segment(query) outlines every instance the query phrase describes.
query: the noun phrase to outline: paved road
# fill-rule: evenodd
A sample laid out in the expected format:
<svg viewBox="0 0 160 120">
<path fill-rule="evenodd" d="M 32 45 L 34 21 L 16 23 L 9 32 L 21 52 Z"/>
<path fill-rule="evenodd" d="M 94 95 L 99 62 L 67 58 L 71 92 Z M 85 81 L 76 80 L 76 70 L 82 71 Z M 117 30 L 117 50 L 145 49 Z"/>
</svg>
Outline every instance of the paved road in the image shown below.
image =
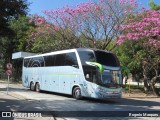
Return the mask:
<svg viewBox="0 0 160 120">
<path fill-rule="evenodd" d="M 23 87 L 19 83 L 18 85 L 12 84 L 9 87 L 9 95 L 6 95 L 6 88 L 7 84 L 3 83 L 0 83 L 0 108 L 7 111 L 31 111 L 29 110 L 36 111 L 65 111 L 65 113 L 67 113 L 66 111 L 77 111 L 75 112 L 69 112 L 69 115 L 78 114 L 86 116 L 87 114 L 88 116 L 89 117 L 77 118 L 77 119 L 93 119 L 94 114 L 96 116 L 98 112 L 96 111 L 105 111 L 98 113 L 104 115 L 104 113 L 106 114 L 106 111 L 113 111 L 112 113 L 116 115 L 117 114 L 122 114 L 124 113 L 119 111 L 130 111 L 131 113 L 137 111 L 151 111 L 160 112 L 160 98 L 142 98 L 144 99 L 138 98 L 131 98 L 113 99 L 102 101 L 103 100 L 98 100 L 88 99 L 86 98 L 82 100 L 76 100 L 72 98 L 72 96 L 65 95 L 46 92 L 39 93 L 33 92 Z M 155 117 L 151 118 L 147 118 L 150 119 L 156 120 L 160 119 L 160 117 Z M 118 118 L 112 117 L 108 119 L 121 119 L 123 118 Z M 137 119 L 148 119 L 145 117 L 140 117 Z M 59 119 L 66 119 L 65 115 L 64 117 L 60 117 Z M 58 112 L 57 115 L 58 115 L 63 112 Z M 70 118 L 66 117 L 69 119 L 73 119 L 74 118 Z M 100 117 L 96 117 L 95 120 L 98 118 Z M 83 112 L 85 111 L 90 111 L 88 112 Z M 89 116 L 91 114 L 91 118 Z M 124 119 L 128 119 L 130 118 L 126 118 Z M 52 119 L 54 119 L 53 116 Z M 93 111 L 95 112 L 90 112 Z"/>
</svg>

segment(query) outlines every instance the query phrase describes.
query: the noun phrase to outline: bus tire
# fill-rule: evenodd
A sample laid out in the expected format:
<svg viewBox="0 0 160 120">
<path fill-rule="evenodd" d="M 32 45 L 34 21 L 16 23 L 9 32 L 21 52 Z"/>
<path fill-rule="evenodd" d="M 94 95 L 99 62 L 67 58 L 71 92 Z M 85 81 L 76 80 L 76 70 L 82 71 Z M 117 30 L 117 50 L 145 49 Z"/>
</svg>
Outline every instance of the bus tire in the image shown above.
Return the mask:
<svg viewBox="0 0 160 120">
<path fill-rule="evenodd" d="M 31 82 L 30 85 L 30 90 L 33 91 L 35 90 L 35 86 L 33 82 Z"/>
<path fill-rule="evenodd" d="M 36 83 L 35 87 L 35 91 L 38 92 L 40 92 L 40 84 L 38 83 Z"/>
<path fill-rule="evenodd" d="M 82 98 L 81 93 L 81 91 L 79 87 L 75 87 L 73 91 L 73 97 L 78 100 Z"/>
</svg>

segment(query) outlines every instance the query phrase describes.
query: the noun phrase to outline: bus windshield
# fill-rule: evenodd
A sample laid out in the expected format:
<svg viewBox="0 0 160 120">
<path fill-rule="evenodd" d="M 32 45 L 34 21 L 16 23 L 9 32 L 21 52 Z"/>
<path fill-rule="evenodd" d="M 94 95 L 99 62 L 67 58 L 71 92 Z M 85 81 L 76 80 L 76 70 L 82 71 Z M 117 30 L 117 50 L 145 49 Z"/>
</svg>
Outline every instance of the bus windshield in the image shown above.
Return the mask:
<svg viewBox="0 0 160 120">
<path fill-rule="evenodd" d="M 118 67 L 119 65 L 119 63 L 116 56 L 114 54 L 101 51 L 95 51 L 95 55 L 97 60 L 97 63 L 99 63 L 106 66 Z"/>
<path fill-rule="evenodd" d="M 117 58 L 114 54 L 107 52 L 99 50 L 95 50 L 94 52 L 92 51 L 79 51 L 79 53 L 85 78 L 87 81 L 92 82 L 99 85 L 106 87 L 120 87 L 120 70 L 110 70 L 112 69 L 105 70 L 107 69 L 105 68 L 109 66 L 110 67 L 119 67 L 119 63 Z M 99 64 L 106 66 L 106 67 L 104 67 L 104 71 L 102 72 L 101 72 L 99 67 L 96 66 Z"/>
<path fill-rule="evenodd" d="M 101 83 L 103 86 L 110 87 L 116 87 L 120 86 L 120 71 L 110 70 L 104 70 L 103 74 L 101 76 Z"/>
</svg>

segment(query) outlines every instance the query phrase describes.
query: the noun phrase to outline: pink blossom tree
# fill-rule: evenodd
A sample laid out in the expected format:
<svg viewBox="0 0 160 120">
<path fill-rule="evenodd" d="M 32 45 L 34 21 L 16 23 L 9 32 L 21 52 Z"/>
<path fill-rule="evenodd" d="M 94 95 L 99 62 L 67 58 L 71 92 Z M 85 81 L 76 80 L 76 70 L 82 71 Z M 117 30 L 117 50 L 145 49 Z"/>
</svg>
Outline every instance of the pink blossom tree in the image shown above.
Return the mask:
<svg viewBox="0 0 160 120">
<path fill-rule="evenodd" d="M 160 11 L 148 10 L 143 13 L 137 15 L 131 16 L 128 20 L 126 24 L 122 24 L 120 28 L 122 31 L 123 29 L 123 34 L 119 36 L 117 41 L 116 44 L 119 45 L 120 45 L 126 41 L 130 41 L 130 49 L 133 49 L 134 54 L 136 54 L 138 52 L 143 50 L 144 56 L 139 58 L 139 61 L 141 61 L 143 70 L 144 84 L 145 88 L 148 88 L 147 83 L 151 86 L 153 90 L 156 95 L 159 95 L 159 92 L 156 90 L 155 85 L 157 81 L 160 81 L 160 58 L 159 54 L 160 50 Z M 134 49 L 134 45 L 135 46 L 138 44 L 139 45 L 141 49 L 138 50 Z"/>
<path fill-rule="evenodd" d="M 118 35 L 119 35 L 121 31 L 119 31 L 120 24 L 121 24 L 125 21 L 126 17 L 127 16 L 136 12 L 136 8 L 138 8 L 138 5 L 136 0 L 97 0 L 97 2 L 92 2 L 82 3 L 74 7 L 65 6 L 62 8 L 55 10 L 44 10 L 43 13 L 47 16 L 47 20 L 61 29 L 61 36 L 66 37 L 66 30 L 71 31 L 72 35 L 71 39 L 77 39 L 77 44 L 81 47 L 94 47 L 102 49 L 106 49 L 109 50 L 109 48 L 108 47 L 112 40 L 115 40 Z M 68 41 L 68 39 L 63 39 L 63 43 L 64 42 Z"/>
<path fill-rule="evenodd" d="M 56 50 L 65 49 L 69 48 L 73 46 L 78 47 L 77 41 L 74 38 L 74 36 L 72 40 L 72 32 L 66 29 L 62 31 L 59 26 L 53 25 L 53 24 L 48 22 L 44 17 L 41 17 L 37 15 L 32 15 L 30 19 L 30 24 L 34 24 L 35 25 L 35 29 L 31 31 L 31 33 L 28 40 L 28 47 L 27 45 L 28 50 L 32 51 L 33 52 L 38 52 L 42 53 Z M 63 35 L 62 33 L 63 31 Z"/>
</svg>

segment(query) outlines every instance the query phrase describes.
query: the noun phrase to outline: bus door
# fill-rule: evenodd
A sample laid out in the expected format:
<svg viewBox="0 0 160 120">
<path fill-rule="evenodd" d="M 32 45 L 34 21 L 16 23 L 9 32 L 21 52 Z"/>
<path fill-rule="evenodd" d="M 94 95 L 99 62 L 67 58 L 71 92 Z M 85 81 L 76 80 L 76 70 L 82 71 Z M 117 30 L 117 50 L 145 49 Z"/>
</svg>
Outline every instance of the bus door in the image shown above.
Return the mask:
<svg viewBox="0 0 160 120">
<path fill-rule="evenodd" d="M 24 67 L 23 70 L 22 76 L 22 80 L 23 86 L 28 87 L 30 87 L 30 85 L 29 81 L 30 83 L 29 78 L 29 74 L 28 69 Z"/>
</svg>

